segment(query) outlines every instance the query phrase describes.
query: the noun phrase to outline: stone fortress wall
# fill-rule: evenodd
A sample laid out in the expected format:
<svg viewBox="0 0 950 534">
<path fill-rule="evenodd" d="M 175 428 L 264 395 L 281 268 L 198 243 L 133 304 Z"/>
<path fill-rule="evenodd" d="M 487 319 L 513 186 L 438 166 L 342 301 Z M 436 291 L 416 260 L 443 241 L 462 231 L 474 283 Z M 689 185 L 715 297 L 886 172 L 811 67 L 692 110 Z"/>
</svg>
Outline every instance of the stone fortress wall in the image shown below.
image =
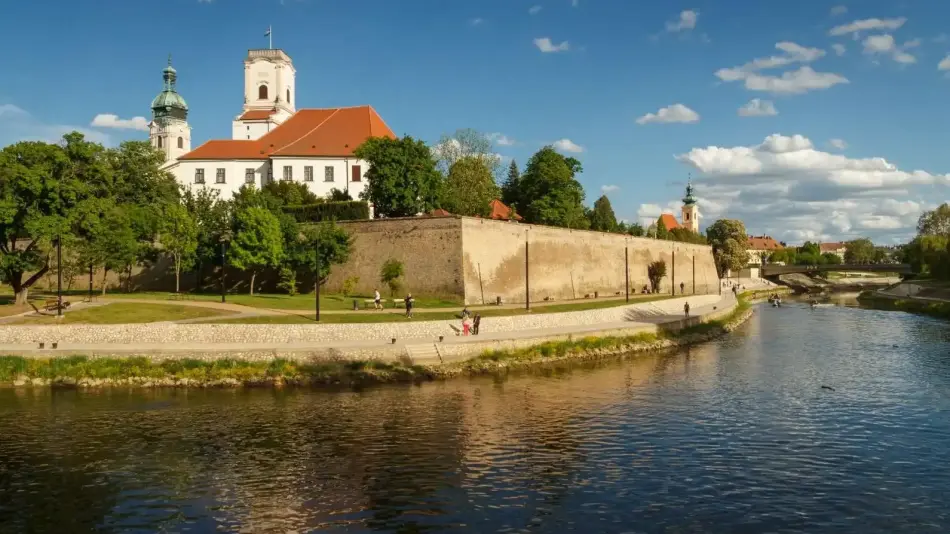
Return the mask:
<svg viewBox="0 0 950 534">
<path fill-rule="evenodd" d="M 601 297 L 625 293 L 625 253 L 629 259 L 630 293 L 639 293 L 643 286 L 648 285 L 647 266 L 652 261 L 665 260 L 668 272 L 661 285 L 661 292 L 669 293 L 674 285 L 679 295 L 681 282 L 687 295 L 719 293 L 719 281 L 710 247 L 591 231 L 575 230 L 466 217 L 425 217 L 339 222 L 354 238 L 351 258 L 345 265 L 334 268 L 326 288 L 330 292 L 338 292 L 346 278 L 359 276 L 356 292 L 368 294 L 377 287 L 384 296 L 389 292 L 379 281 L 379 269 L 388 258 L 395 258 L 405 265 L 404 290 L 418 294 L 455 296 L 470 304 L 491 303 L 499 297 L 506 303 L 525 302 L 525 238 L 528 243 L 528 287 L 532 301 L 581 299 L 596 292 Z"/>
</svg>

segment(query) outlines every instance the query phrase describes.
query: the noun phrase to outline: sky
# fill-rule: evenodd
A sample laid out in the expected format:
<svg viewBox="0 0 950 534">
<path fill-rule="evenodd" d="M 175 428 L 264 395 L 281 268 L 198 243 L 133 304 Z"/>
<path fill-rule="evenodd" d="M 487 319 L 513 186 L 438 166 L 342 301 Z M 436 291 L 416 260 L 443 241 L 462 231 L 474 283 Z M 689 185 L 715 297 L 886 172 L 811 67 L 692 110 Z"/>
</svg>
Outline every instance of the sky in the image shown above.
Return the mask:
<svg viewBox="0 0 950 534">
<path fill-rule="evenodd" d="M 0 146 L 27 139 L 53 141 L 72 129 L 111 146 L 128 139 L 146 139 L 150 100 L 162 89 L 161 71 L 170 53 L 179 75 L 178 89 L 189 105 L 193 147 L 208 139 L 230 138 L 231 121 L 243 105 L 243 62 L 248 48 L 267 48 L 266 28 L 273 27 L 273 45 L 291 55 L 297 72 L 297 108 L 372 105 L 397 135 L 410 135 L 432 143 L 462 127 L 492 135 L 497 153 L 523 167 L 533 152 L 548 144 L 582 161 L 587 204 L 606 193 L 620 219 L 650 223 L 663 211 L 678 213 L 686 181 L 693 177 L 704 226 L 721 217 L 743 219 L 750 234 L 767 234 L 787 242 L 846 240 L 865 235 L 884 245 L 911 238 L 920 213 L 950 199 L 950 2 L 940 0 L 763 2 L 756 0 L 705 0 L 658 2 L 610 0 L 169 0 L 159 2 L 34 0 L 6 3 L 0 27 L 8 42 L 22 45 L 8 53 L 0 79 Z"/>
</svg>

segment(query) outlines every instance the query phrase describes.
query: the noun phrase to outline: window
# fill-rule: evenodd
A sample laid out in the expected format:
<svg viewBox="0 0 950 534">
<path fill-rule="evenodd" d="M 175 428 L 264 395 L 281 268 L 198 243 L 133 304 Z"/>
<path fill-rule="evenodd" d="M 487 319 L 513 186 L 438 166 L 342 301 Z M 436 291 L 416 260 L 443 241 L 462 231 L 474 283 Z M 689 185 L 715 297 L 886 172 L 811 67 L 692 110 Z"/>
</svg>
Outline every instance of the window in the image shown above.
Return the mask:
<svg viewBox="0 0 950 534">
<path fill-rule="evenodd" d="M 286 96 L 287 96 L 286 100 L 289 105 L 291 101 L 290 89 L 288 88 L 286 92 Z"/>
<path fill-rule="evenodd" d="M 334 180 L 334 168 L 331 166 L 325 166 L 325 182 L 333 182 Z"/>
<path fill-rule="evenodd" d="M 203 184 L 205 183 L 204 174 L 204 169 L 196 169 L 195 172 L 195 183 L 198 184 Z"/>
<path fill-rule="evenodd" d="M 216 170 L 216 183 L 218 184 L 222 184 L 226 182 L 226 178 L 225 169 L 223 168 L 219 168 L 217 169 Z"/>
<path fill-rule="evenodd" d="M 183 139 L 182 137 L 178 137 L 177 144 L 179 149 L 183 149 Z"/>
<path fill-rule="evenodd" d="M 159 148 L 163 148 L 163 138 L 161 137 L 157 137 L 157 147 Z"/>
<path fill-rule="evenodd" d="M 351 182 L 360 182 L 362 178 L 361 167 L 360 165 L 354 165 L 351 169 L 352 176 L 351 177 Z"/>
<path fill-rule="evenodd" d="M 304 169 L 304 181 L 307 182 L 312 182 L 313 180 L 313 167 L 311 166 L 305 166 Z"/>
<path fill-rule="evenodd" d="M 245 173 L 245 183 L 250 184 L 256 183 L 255 182 L 255 170 L 252 168 L 246 168 Z"/>
<path fill-rule="evenodd" d="M 288 181 L 292 181 L 293 178 L 292 173 L 292 167 L 290 166 L 283 166 L 283 180 Z"/>
<path fill-rule="evenodd" d="M 268 99 L 268 89 L 266 85 L 260 85 L 258 93 L 259 93 L 258 97 L 260 100 L 264 100 Z"/>
<path fill-rule="evenodd" d="M 273 181 L 273 169 L 272 165 L 269 164 L 267 167 L 267 182 L 269 183 Z"/>
</svg>

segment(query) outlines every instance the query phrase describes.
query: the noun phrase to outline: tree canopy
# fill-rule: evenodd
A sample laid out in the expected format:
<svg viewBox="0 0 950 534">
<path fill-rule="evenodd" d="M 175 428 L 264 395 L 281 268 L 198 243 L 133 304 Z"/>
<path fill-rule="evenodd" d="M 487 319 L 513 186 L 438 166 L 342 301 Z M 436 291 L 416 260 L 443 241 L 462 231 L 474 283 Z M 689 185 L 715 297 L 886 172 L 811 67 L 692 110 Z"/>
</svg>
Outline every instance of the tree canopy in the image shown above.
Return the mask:
<svg viewBox="0 0 950 534">
<path fill-rule="evenodd" d="M 428 211 L 435 207 L 441 193 L 442 177 L 436 169 L 432 154 L 424 142 L 406 136 L 400 139 L 378 138 L 369 139 L 356 149 L 355 154 L 358 158 L 367 161 L 370 167 L 366 174 L 368 182 L 360 197 L 374 205 L 377 214 L 387 217 L 402 217 L 411 216 Z"/>
<path fill-rule="evenodd" d="M 463 157 L 452 164 L 444 185 L 441 204 L 443 208 L 454 214 L 469 216 L 487 216 L 491 213 L 490 202 L 499 197 L 499 189 L 494 180 L 491 170 L 482 159 L 471 157 Z"/>
<path fill-rule="evenodd" d="M 876 249 L 870 239 L 865 238 L 861 238 L 850 241 L 846 243 L 846 251 L 844 257 L 845 263 L 852 264 L 868 264 L 874 262 Z"/>
<path fill-rule="evenodd" d="M 706 237 L 713 250 L 715 262 L 721 277 L 729 270 L 736 271 L 741 269 L 748 264 L 748 254 L 747 250 L 748 238 L 744 225 L 740 220 L 720 219 L 706 229 Z"/>
<path fill-rule="evenodd" d="M 606 195 L 602 195 L 599 199 L 594 202 L 593 208 L 590 213 L 590 229 L 605 232 L 614 232 L 617 228 L 617 220 L 609 199 Z"/>
<path fill-rule="evenodd" d="M 283 256 L 284 251 L 283 246 L 284 242 L 279 219 L 265 208 L 257 206 L 247 206 L 237 210 L 234 219 L 234 236 L 229 248 L 227 257 L 230 264 L 237 268 L 251 272 L 250 295 L 254 294 L 256 276 L 263 268 L 276 266 Z"/>
<path fill-rule="evenodd" d="M 518 182 L 517 207 L 519 213 L 527 223 L 584 229 L 590 226 L 583 206 L 584 194 L 583 188 L 574 176 L 583 171 L 580 162 L 573 158 L 565 157 L 554 150 L 552 146 L 546 146 L 532 156 Z"/>
</svg>

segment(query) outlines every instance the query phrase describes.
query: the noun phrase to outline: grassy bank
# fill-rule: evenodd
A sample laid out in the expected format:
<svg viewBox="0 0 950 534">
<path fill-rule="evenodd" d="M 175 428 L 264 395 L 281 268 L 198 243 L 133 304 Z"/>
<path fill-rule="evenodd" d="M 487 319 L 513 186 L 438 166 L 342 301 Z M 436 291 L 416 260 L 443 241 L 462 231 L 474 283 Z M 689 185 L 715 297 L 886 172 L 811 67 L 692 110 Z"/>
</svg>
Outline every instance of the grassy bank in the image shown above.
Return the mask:
<svg viewBox="0 0 950 534">
<path fill-rule="evenodd" d="M 218 317 L 235 314 L 234 312 L 203 307 L 170 304 L 132 303 L 112 303 L 101 305 L 97 305 L 74 311 L 67 311 L 60 319 L 54 311 L 39 315 L 32 314 L 6 322 L 5 324 L 111 324 L 144 323 Z"/>
<path fill-rule="evenodd" d="M 230 359 L 210 361 L 187 359 L 156 361 L 143 357 L 117 358 L 90 358 L 82 356 L 55 358 L 28 358 L 17 356 L 0 356 L 0 385 L 68 386 L 85 387 L 124 386 L 151 387 L 165 386 L 220 387 L 274 385 L 356 385 L 434 380 L 490 373 L 569 360 L 593 359 L 649 351 L 666 350 L 708 341 L 731 331 L 747 319 L 753 313 L 748 303 L 741 299 L 739 306 L 727 317 L 678 331 L 611 337 L 586 337 L 564 341 L 543 343 L 529 348 L 507 351 L 490 351 L 469 360 L 443 365 L 414 365 L 402 362 L 364 361 L 325 361 L 312 363 L 283 360 L 251 361 Z"/>
<path fill-rule="evenodd" d="M 875 291 L 865 291 L 860 294 L 857 300 L 864 306 L 875 309 L 890 311 L 901 311 L 929 316 L 942 319 L 950 320 L 950 302 L 931 302 L 911 299 L 889 298 L 880 294 Z"/>
</svg>

